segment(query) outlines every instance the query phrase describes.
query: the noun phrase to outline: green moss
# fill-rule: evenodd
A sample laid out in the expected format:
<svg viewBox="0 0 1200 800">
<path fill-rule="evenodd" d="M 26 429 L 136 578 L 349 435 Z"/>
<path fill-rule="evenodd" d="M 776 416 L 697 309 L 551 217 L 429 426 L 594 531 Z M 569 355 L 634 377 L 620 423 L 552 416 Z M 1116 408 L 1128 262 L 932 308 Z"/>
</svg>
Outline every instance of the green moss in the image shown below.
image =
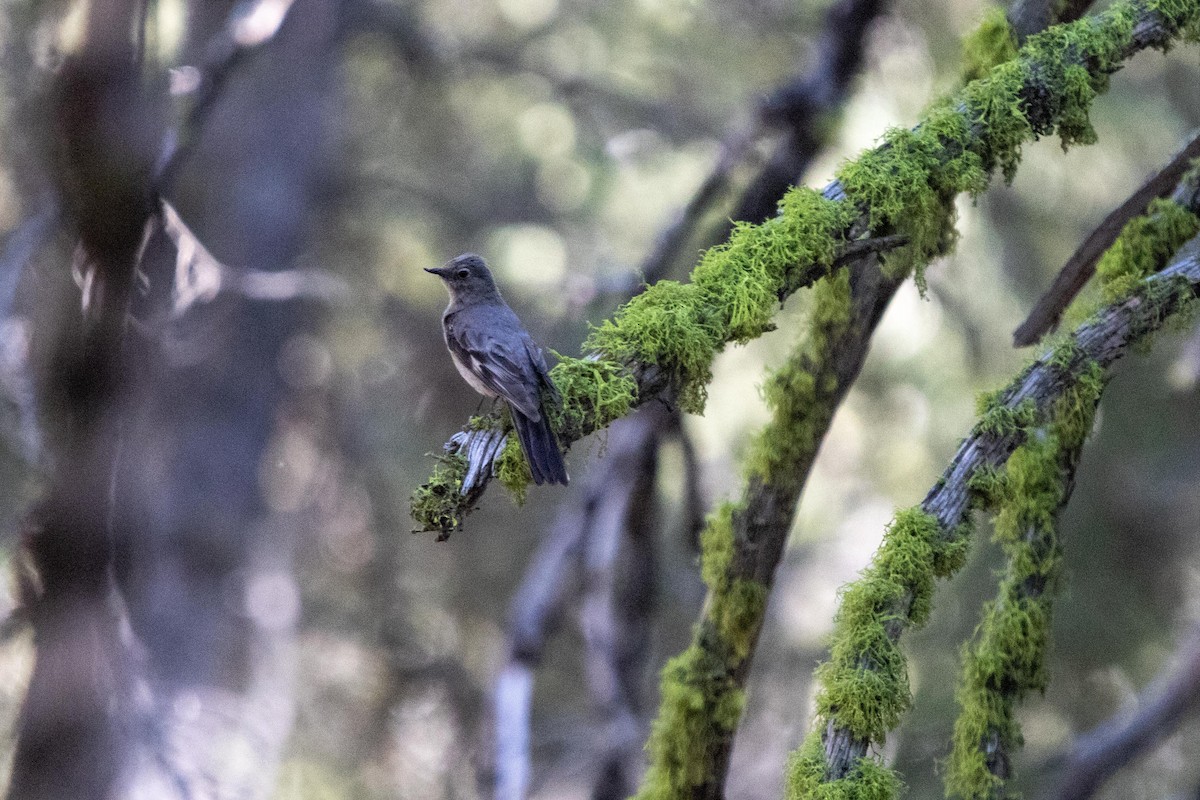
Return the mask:
<svg viewBox="0 0 1200 800">
<path fill-rule="evenodd" d="M 1036 419 L 1037 411 L 1035 402 L 1030 398 L 1026 398 L 1012 408 L 1003 402 L 1003 391 L 992 393 L 986 393 L 977 398 L 977 412 L 980 416 L 976 428 L 978 432 L 1000 437 L 1010 436 L 1017 433 L 1029 425 Z"/>
<path fill-rule="evenodd" d="M 584 343 L 585 349 L 597 351 L 619 363 L 639 363 L 656 365 L 668 373 L 679 390 L 679 403 L 682 408 L 698 413 L 703 409 L 707 384 L 711 378 L 711 361 L 722 344 L 721 332 L 712 318 L 712 309 L 704 304 L 701 291 L 693 284 L 683 284 L 672 281 L 660 281 L 616 311 L 613 319 L 594 329 Z"/>
<path fill-rule="evenodd" d="M 760 225 L 738 224 L 727 242 L 707 251 L 693 272 L 690 284 L 660 281 L 619 309 L 614 318 L 592 331 L 584 348 L 596 350 L 619 362 L 653 364 L 667 371 L 678 390 L 679 406 L 696 414 L 703 410 L 713 357 L 728 341 L 745 342 L 768 330 L 780 299 L 785 296 L 793 271 L 828 270 L 840 249 L 842 232 L 852 222 L 855 212 L 844 204 L 826 199 L 812 189 L 795 188 L 781 200 L 779 215 Z"/>
<path fill-rule="evenodd" d="M 1156 12 L 1168 25 L 1171 29 L 1180 30 L 1185 40 L 1194 42 L 1200 40 L 1200 25 L 1194 4 L 1188 0 L 1150 0 L 1146 6 Z"/>
<path fill-rule="evenodd" d="M 756 641 L 761 626 L 768 594 L 767 587 L 759 581 L 733 576 L 731 569 L 735 547 L 733 529 L 735 514 L 743 509 L 739 504 L 726 502 L 710 516 L 701 537 L 701 575 L 710 592 L 705 617 L 720 641 L 712 643 L 727 654 L 729 668 L 735 668 L 748 658 Z"/>
<path fill-rule="evenodd" d="M 711 597 L 708 615 L 716 631 L 728 648 L 728 664 L 732 667 L 739 666 L 748 659 L 758 638 L 768 597 L 768 588 L 759 581 L 743 578 L 733 578 L 724 591 Z"/>
<path fill-rule="evenodd" d="M 1022 145 L 1033 137 L 1034 131 L 1025 113 L 1022 97 L 1028 77 L 1028 66 L 1022 61 L 1013 60 L 995 67 L 988 77 L 968 84 L 962 91 L 962 102 L 972 126 L 986 132 L 978 149 L 984 169 L 990 172 L 999 166 L 1006 182 L 1013 180 L 1020 161 Z"/>
<path fill-rule="evenodd" d="M 806 340 L 780 369 L 770 374 L 763 385 L 763 395 L 773 419 L 754 439 L 745 462 L 745 472 L 748 478 L 756 478 L 773 485 L 802 480 L 805 466 L 811 461 L 832 414 L 831 399 L 839 387 L 831 370 L 821 370 L 832 379 L 822 387 L 817 385 L 815 369 L 828 358 L 831 343 L 844 334 L 852 319 L 852 309 L 848 269 L 842 269 L 814 285 Z"/>
<path fill-rule="evenodd" d="M 995 693 L 986 690 L 976 676 L 965 673 L 955 694 L 961 711 L 955 722 L 951 755 L 943 768 L 946 796 L 951 797 L 991 800 L 1002 795 L 1003 780 L 996 774 L 998 765 L 989 762 L 988 752 L 997 752 L 1001 743 L 1010 746 L 1020 741 L 1020 732 L 1013 719 L 1011 703 Z M 969 651 L 964 651 L 964 659 L 970 659 Z"/>
<path fill-rule="evenodd" d="M 467 510 L 467 504 L 461 493 L 462 484 L 467 472 L 467 463 L 464 456 L 455 454 L 440 457 L 428 483 L 423 484 L 414 491 L 410 499 L 413 518 L 421 526 L 421 530 L 447 532 L 458 528 Z"/>
<path fill-rule="evenodd" d="M 694 788 L 706 783 L 716 750 L 730 745 L 728 740 L 740 719 L 744 703 L 744 694 L 729 677 L 722 660 L 698 644 L 693 645 L 668 662 L 662 671 L 660 711 L 654 723 L 647 746 L 650 756 L 650 766 L 636 797 L 640 800 L 674 800 L 692 795 Z"/>
<path fill-rule="evenodd" d="M 1009 456 L 1002 470 L 972 482 L 984 505 L 995 511 L 994 535 L 1006 554 L 1007 566 L 996 600 L 987 605 L 973 642 L 964 648 L 962 674 L 956 696 L 961 710 L 955 724 L 952 751 L 945 773 L 946 795 L 974 800 L 987 800 L 1004 795 L 1005 780 L 1011 772 L 1009 760 L 1023 742 L 1014 708 L 1031 692 L 1044 690 L 1047 684 L 1046 655 L 1050 641 L 1052 601 L 1060 579 L 1062 555 L 1056 529 L 1057 516 L 1067 497 L 1066 482 L 1091 424 L 1104 383 L 1104 374 L 1098 363 L 1082 359 L 1073 346 L 1065 345 L 1048 360 L 1068 374 L 1069 386 L 1054 404 L 1047 422 L 1038 428 L 1036 419 L 1023 420 L 1026 441 Z"/>
<path fill-rule="evenodd" d="M 522 506 L 525 501 L 527 489 L 532 480 L 530 468 L 516 436 L 510 433 L 503 449 L 495 461 L 495 475 L 517 504 Z"/>
<path fill-rule="evenodd" d="M 905 658 L 888 628 L 900 617 L 919 627 L 928 618 L 935 578 L 949 574 L 960 566 L 966 553 L 962 546 L 945 535 L 935 518 L 915 507 L 897 514 L 872 562 L 860 578 L 845 589 L 837 616 L 829 660 L 816 671 L 821 687 L 816 698 L 820 714 L 859 739 L 881 742 L 911 704 Z"/>
<path fill-rule="evenodd" d="M 991 502 L 991 498 L 1005 490 L 1004 485 L 1006 478 L 1004 471 L 987 465 L 983 465 L 975 470 L 968 479 L 968 485 L 973 495 L 973 507 L 983 506 Z"/>
<path fill-rule="evenodd" d="M 985 76 L 995 67 L 1016 57 L 1017 53 L 1017 38 L 1007 19 L 1005 9 L 994 5 L 986 13 L 980 24 L 963 42 L 963 74 L 965 83 Z"/>
<path fill-rule="evenodd" d="M 894 800 L 900 796 L 904 786 L 894 771 L 888 769 L 873 758 L 859 759 L 845 777 L 829 781 L 825 780 L 827 769 L 824 749 L 819 732 L 809 735 L 801 748 L 792 755 L 789 762 L 785 797 L 789 800 Z"/>
<path fill-rule="evenodd" d="M 771 424 L 760 431 L 751 445 L 744 468 L 747 475 L 770 481 L 783 469 L 793 468 L 799 458 L 814 451 L 821 427 L 817 420 L 802 416 L 791 424 Z M 763 391 L 767 404 L 776 411 L 775 420 L 783 420 L 789 416 L 786 409 L 798 410 L 805 409 L 817 411 L 819 407 L 818 391 L 813 374 L 799 365 L 789 364 L 782 369 L 768 376 Z"/>
<path fill-rule="evenodd" d="M 850 269 L 843 268 L 818 282 L 813 287 L 812 304 L 809 316 L 809 338 L 807 349 L 814 357 L 826 354 L 831 342 L 840 337 L 848 328 L 853 318 L 853 300 L 850 283 Z"/>
<path fill-rule="evenodd" d="M 1152 201 L 1145 214 L 1135 218 L 1127 224 L 1108 251 L 1098 261 L 1096 271 L 1100 282 L 1104 302 L 1109 303 L 1126 296 L 1146 277 L 1162 269 L 1178 249 L 1200 231 L 1200 219 L 1189 210 L 1168 199 L 1157 199 Z"/>
<path fill-rule="evenodd" d="M 718 591 L 725 586 L 734 549 L 733 534 L 733 513 L 741 506 L 731 502 L 725 502 L 709 516 L 704 530 L 701 534 L 701 574 L 705 584 L 711 591 Z"/>
<path fill-rule="evenodd" d="M 973 646 L 964 647 L 964 668 L 956 696 L 961 711 L 954 726 L 951 755 L 944 772 L 947 796 L 983 800 L 999 796 L 1005 781 L 1001 776 L 1012 772 L 1007 760 L 1024 744 L 1014 709 L 1029 692 L 1045 690 L 1048 680 L 1045 661 L 1050 639 L 1051 595 L 1031 596 L 1022 589 L 1023 579 L 1018 579 L 1014 570 L 1001 587 L 1000 600 L 987 606 Z M 1059 563 L 1056 554 L 1046 565 Z"/>
<path fill-rule="evenodd" d="M 1072 386 L 1057 400 L 1052 413 L 1054 424 L 1053 430 L 1062 448 L 1072 451 L 1080 448 L 1092 430 L 1096 410 L 1107 380 L 1107 374 L 1097 361 L 1089 360 L 1081 365 L 1074 376 Z"/>
<path fill-rule="evenodd" d="M 1057 437 L 1035 431 L 1025 444 L 1015 450 L 1006 462 L 1006 479 L 1000 486 L 1003 493 L 992 500 L 999 509 L 995 520 L 995 539 L 1010 547 L 1010 555 L 1022 546 L 1031 529 L 1044 530 L 1052 528 L 1057 511 L 1064 498 L 1061 467 L 1058 461 L 1059 445 Z"/>
<path fill-rule="evenodd" d="M 552 413 L 552 422 L 560 437 L 569 440 L 581 438 L 588 429 L 589 422 L 592 428 L 603 427 L 628 414 L 636 402 L 637 384 L 624 368 L 612 361 L 596 358 L 571 358 L 555 353 L 558 363 L 550 370 L 550 377 L 559 390 L 561 401 Z"/>
<path fill-rule="evenodd" d="M 466 426 L 467 430 L 479 431 L 490 430 L 503 423 L 502 419 L 498 416 L 494 414 L 486 414 L 484 415 L 475 415 L 470 417 Z"/>
<path fill-rule="evenodd" d="M 808 285 L 816 278 L 827 274 L 844 245 L 843 234 L 856 221 L 859 211 L 850 204 L 827 199 L 821 193 L 806 187 L 796 187 L 788 191 L 780 202 L 778 215 L 759 226 L 771 229 L 768 240 L 761 249 L 783 265 L 783 280 L 776 300 L 781 300 L 801 285 Z M 713 279 L 706 282 L 717 295 L 721 294 L 719 272 L 714 272 Z"/>
<path fill-rule="evenodd" d="M 883 146 L 862 154 L 857 160 L 843 164 L 837 175 L 847 196 L 867 212 L 871 230 L 878 232 L 893 231 L 907 237 L 909 243 L 886 255 L 884 262 L 891 275 L 904 275 L 915 270 L 918 284 L 924 286 L 921 271 L 930 258 L 948 250 L 954 235 L 954 196 L 961 191 L 979 191 L 986 185 L 986 176 L 977 156 L 965 148 L 970 133 L 961 115 L 942 108 L 942 113 L 931 113 L 924 124 L 916 130 L 894 128 L 885 134 Z M 952 147 L 958 155 L 948 156 Z"/>
</svg>

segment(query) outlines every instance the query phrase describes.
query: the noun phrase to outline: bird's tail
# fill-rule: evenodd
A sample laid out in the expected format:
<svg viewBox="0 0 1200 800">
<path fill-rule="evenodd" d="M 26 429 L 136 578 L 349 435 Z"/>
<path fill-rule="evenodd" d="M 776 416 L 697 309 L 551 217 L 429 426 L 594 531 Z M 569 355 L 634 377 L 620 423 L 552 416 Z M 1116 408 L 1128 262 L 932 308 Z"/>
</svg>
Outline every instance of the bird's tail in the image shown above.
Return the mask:
<svg viewBox="0 0 1200 800">
<path fill-rule="evenodd" d="M 513 408 L 512 419 L 523 451 L 529 464 L 532 477 L 535 484 L 541 485 L 545 483 L 567 485 L 569 480 L 562 454 L 555 435 L 544 413 L 536 420 L 532 420 Z"/>
</svg>

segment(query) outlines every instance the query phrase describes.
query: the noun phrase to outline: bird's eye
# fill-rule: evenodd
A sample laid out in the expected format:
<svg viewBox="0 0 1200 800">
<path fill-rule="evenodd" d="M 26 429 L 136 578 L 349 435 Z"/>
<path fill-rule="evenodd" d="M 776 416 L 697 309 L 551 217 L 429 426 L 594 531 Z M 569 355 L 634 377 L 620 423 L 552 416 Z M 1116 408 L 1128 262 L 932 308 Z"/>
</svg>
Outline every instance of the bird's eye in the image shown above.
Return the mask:
<svg viewBox="0 0 1200 800">
<path fill-rule="evenodd" d="M 457 271 L 456 275 L 460 278 L 465 278 L 470 275 L 470 271 L 466 268 L 462 268 Z"/>
</svg>

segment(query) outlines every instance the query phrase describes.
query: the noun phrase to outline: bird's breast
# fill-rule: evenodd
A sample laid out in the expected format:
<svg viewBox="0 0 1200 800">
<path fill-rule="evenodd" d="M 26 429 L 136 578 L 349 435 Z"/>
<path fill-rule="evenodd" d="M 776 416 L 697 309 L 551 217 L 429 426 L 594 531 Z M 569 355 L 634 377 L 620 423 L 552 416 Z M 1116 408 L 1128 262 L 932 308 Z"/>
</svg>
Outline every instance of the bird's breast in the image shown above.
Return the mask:
<svg viewBox="0 0 1200 800">
<path fill-rule="evenodd" d="M 488 387 L 476 374 L 471 368 L 473 365 L 464 364 L 457 354 L 452 349 L 450 353 L 455 367 L 464 380 L 474 389 L 481 394 L 488 397 L 496 397 L 498 394 Z"/>
</svg>

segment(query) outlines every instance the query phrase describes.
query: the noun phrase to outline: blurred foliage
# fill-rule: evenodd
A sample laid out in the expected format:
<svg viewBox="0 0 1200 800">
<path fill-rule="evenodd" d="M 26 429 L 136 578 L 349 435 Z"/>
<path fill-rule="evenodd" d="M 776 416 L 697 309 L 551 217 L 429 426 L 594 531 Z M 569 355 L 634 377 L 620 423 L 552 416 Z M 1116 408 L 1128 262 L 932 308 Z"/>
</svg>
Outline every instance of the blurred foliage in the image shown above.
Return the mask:
<svg viewBox="0 0 1200 800">
<path fill-rule="evenodd" d="M 488 256 L 508 299 L 541 344 L 569 353 L 624 298 L 619 288 L 716 158 L 721 137 L 765 94 L 806 64 L 823 5 L 772 0 L 627 0 L 601 4 L 572 0 L 423 1 L 385 6 L 345 48 L 337 168 L 329 177 L 327 218 L 314 230 L 304 261 L 336 271 L 352 283 L 353 302 L 332 308 L 324 335 L 298 341 L 281 367 L 296 383 L 334 397 L 326 431 L 292 427 L 270 452 L 286 470 L 263 470 L 282 505 L 319 514 L 300 566 L 305 614 L 299 644 L 299 712 L 289 754 L 279 771 L 276 799 L 475 797 L 491 756 L 486 696 L 503 650 L 504 610 L 563 490 L 535 489 L 520 510 L 497 491 L 448 544 L 408 535 L 407 493 L 428 475 L 441 444 L 479 405 L 445 356 L 438 325 L 444 290 L 421 270 L 470 249 Z M 959 249 L 927 272 L 927 297 L 906 285 L 883 322 L 864 373 L 836 419 L 804 498 L 754 665 L 728 796 L 741 800 L 780 796 L 787 755 L 808 728 L 811 670 L 827 643 L 839 587 L 862 570 L 895 509 L 918 502 L 969 427 L 977 392 L 1002 385 L 1024 358 L 1009 347 L 1011 330 L 1083 235 L 1173 151 L 1186 131 L 1200 124 L 1198 51 L 1184 47 L 1168 55 L 1142 53 L 1120 72 L 1091 115 L 1100 143 L 1064 154 L 1055 140 L 1027 146 L 1015 181 L 959 204 Z M 1018 788 L 1033 796 L 1069 737 L 1119 710 L 1163 663 L 1182 629 L 1200 619 L 1200 549 L 1193 534 L 1200 519 L 1200 340 L 1187 335 L 1161 338 L 1152 353 L 1122 366 L 1106 396 L 1062 530 L 1064 592 L 1054 614 L 1048 690 L 1019 711 L 1026 742 Z M 980 2 L 903 0 L 871 31 L 867 68 L 810 183 L 823 186 L 842 159 L 873 143 L 889 125 L 905 125 L 960 76 L 959 41 L 989 10 Z M 979 541 L 963 574 L 934 593 L 930 625 L 909 639 L 915 706 L 888 747 L 914 798 L 941 794 L 934 764 L 948 754 L 958 646 L 974 629 L 1000 560 L 996 546 Z M 0 97 L 0 231 L 10 233 L 37 210 L 40 167 L 34 94 L 54 60 L 52 41 L 68 4 L 5 0 L 0 21 L 5 76 Z M 704 416 L 688 418 L 712 501 L 729 494 L 751 437 L 767 416 L 755 388 L 788 351 L 808 300 L 801 294 L 775 319 L 781 330 L 719 356 Z M 579 631 L 567 620 L 537 674 L 533 728 L 535 797 L 584 797 L 592 737 Z M 645 684 L 651 698 L 660 666 L 684 647 L 702 595 L 699 571 L 681 528 L 680 459 L 668 453 L 659 485 L 668 507 L 662 532 L 661 605 Z M 1109 786 L 1104 797 L 1160 796 L 1200 782 L 1200 730 L 1194 724 Z M 23 461 L 15 411 L 4 408 L 0 519 L 10 549 L 37 470 Z M 9 730 L 30 662 L 29 640 L 19 635 L 0 645 L 0 719 Z M 0 378 L 8 391 L 27 336 L 19 318 L 0 327 Z M 167 59 L 184 23 L 179 1 L 155 4 L 156 45 Z M 20 282 L 24 292 L 64 274 L 63 243 L 51 243 Z M 602 436 L 573 448 L 570 467 L 577 483 L 605 446 Z"/>
</svg>

